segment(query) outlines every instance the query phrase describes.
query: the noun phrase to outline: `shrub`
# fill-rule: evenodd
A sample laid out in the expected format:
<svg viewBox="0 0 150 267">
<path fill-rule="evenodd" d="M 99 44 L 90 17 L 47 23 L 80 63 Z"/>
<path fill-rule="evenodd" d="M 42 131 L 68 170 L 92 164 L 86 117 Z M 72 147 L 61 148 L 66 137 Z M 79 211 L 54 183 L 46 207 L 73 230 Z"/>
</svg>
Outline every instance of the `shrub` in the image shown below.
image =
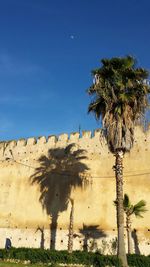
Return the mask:
<svg viewBox="0 0 150 267">
<path fill-rule="evenodd" d="M 69 264 L 83 264 L 87 266 L 90 265 L 97 267 L 102 266 L 100 267 L 110 266 L 121 267 L 121 264 L 119 259 L 115 256 L 106 255 L 102 255 L 98 252 L 94 253 L 93 252 L 79 251 L 75 251 L 74 250 L 72 254 L 70 254 L 66 251 L 62 251 L 48 250 L 31 248 L 11 248 L 8 252 L 4 249 L 0 249 L 0 259 L 13 259 L 23 261 L 28 260 L 32 263 L 51 263 L 52 266 L 58 266 L 56 265 L 60 263 Z M 134 267 L 150 267 L 150 257 L 148 257 L 141 255 L 127 255 L 129 266 Z"/>
<path fill-rule="evenodd" d="M 150 257 L 142 255 L 137 255 L 135 254 L 131 255 L 133 254 L 127 256 L 129 266 L 133 266 L 144 267 L 150 267 Z"/>
</svg>

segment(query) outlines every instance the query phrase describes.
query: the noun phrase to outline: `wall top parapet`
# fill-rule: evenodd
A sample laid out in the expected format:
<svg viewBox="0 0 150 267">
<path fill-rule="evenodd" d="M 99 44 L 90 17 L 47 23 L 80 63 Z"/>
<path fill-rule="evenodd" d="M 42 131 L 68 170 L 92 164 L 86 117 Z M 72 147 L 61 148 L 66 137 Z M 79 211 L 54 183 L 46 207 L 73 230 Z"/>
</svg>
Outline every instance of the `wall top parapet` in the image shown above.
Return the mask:
<svg viewBox="0 0 150 267">
<path fill-rule="evenodd" d="M 30 147 L 36 145 L 41 146 L 48 145 L 49 147 L 52 146 L 56 145 L 59 146 L 59 144 L 62 145 L 66 145 L 68 141 L 68 143 L 73 142 L 77 143 L 79 142 L 84 143 L 89 141 L 90 143 L 90 140 L 96 140 L 100 139 L 102 143 L 106 143 L 102 129 L 100 129 L 100 128 L 93 131 L 82 131 L 82 133 L 76 132 L 74 132 L 70 133 L 70 135 L 66 133 L 58 135 L 59 136 L 53 135 L 51 135 L 47 137 L 45 136 L 36 137 L 32 137 L 25 139 L 23 138 L 18 140 L 2 141 L 0 143 L 0 148 L 6 149 L 7 148 L 12 149 L 16 147 L 18 148 L 23 147 Z M 135 142 L 138 136 L 145 138 L 145 135 L 149 135 L 150 137 L 150 128 L 146 131 L 148 132 L 144 132 L 142 128 L 138 126 L 137 128 L 136 126 L 135 137 Z"/>
<path fill-rule="evenodd" d="M 28 139 L 22 138 L 17 140 L 3 141 L 0 142 L 0 147 L 5 145 L 5 147 L 8 146 L 12 148 L 16 146 L 20 147 L 24 146 L 28 146 L 37 144 L 42 145 L 48 143 L 64 142 L 71 141 L 75 141 L 85 139 L 90 139 L 100 136 L 101 130 L 102 129 L 96 129 L 92 134 L 92 131 L 82 131 L 81 135 L 79 132 L 74 132 L 70 133 L 70 135 L 65 133 L 58 135 L 51 135 L 47 137 L 45 136 L 36 137 L 32 137 L 26 138 Z"/>
</svg>

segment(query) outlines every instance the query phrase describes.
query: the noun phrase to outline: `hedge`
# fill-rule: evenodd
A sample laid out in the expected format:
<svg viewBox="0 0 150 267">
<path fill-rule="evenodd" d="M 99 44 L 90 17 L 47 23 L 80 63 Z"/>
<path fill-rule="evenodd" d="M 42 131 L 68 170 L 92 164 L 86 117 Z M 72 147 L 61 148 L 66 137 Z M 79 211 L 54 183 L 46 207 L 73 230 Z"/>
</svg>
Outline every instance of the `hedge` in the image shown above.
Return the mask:
<svg viewBox="0 0 150 267">
<path fill-rule="evenodd" d="M 41 249 L 21 248 L 11 248 L 8 252 L 4 249 L 0 249 L 0 257 L 2 260 L 7 259 L 17 259 L 23 261 L 28 260 L 32 263 L 49 263 L 49 262 L 53 264 L 55 263 L 74 264 L 81 264 L 105 267 L 107 265 L 112 266 L 121 267 L 121 265 L 119 259 L 115 256 L 104 256 L 97 252 L 97 253 L 79 251 L 75 251 L 71 254 L 70 255 L 67 251 L 63 251 L 47 250 Z"/>
<path fill-rule="evenodd" d="M 119 260 L 116 256 L 108 255 L 103 255 L 98 252 L 93 253 L 91 252 L 79 251 L 75 251 L 74 250 L 72 254 L 70 254 L 66 251 L 61 251 L 49 250 L 29 248 L 11 248 L 8 252 L 4 249 L 0 249 L 0 259 L 4 260 L 7 259 L 14 259 L 22 261 L 28 260 L 32 263 L 48 263 L 55 264 L 59 263 L 70 264 L 77 264 L 92 265 L 98 267 L 113 266 L 117 267 L 121 267 L 121 264 Z M 150 267 L 150 258 L 148 255 L 147 257 L 142 255 L 127 255 L 129 266 L 140 267 Z"/>
<path fill-rule="evenodd" d="M 127 255 L 128 262 L 129 266 L 142 267 L 150 267 L 150 256 L 139 255 L 133 254 L 131 255 Z"/>
</svg>

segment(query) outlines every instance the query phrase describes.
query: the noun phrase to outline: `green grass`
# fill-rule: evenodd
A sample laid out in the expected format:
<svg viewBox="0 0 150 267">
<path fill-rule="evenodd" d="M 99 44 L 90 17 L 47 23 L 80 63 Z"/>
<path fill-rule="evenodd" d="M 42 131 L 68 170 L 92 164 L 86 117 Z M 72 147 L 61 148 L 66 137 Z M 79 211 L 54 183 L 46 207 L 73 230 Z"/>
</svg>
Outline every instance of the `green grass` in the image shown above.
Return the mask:
<svg viewBox="0 0 150 267">
<path fill-rule="evenodd" d="M 26 263 L 28 264 L 22 263 L 16 263 L 6 262 L 0 261 L 0 267 L 52 267 L 50 266 L 56 267 L 60 267 L 60 265 L 58 264 L 53 265 L 47 264 L 41 264 L 43 263 L 39 264 L 30 264 Z M 67 263 L 66 266 L 67 267 Z"/>
<path fill-rule="evenodd" d="M 29 264 L 17 263 L 12 263 L 4 262 L 0 261 L 0 267 L 42 267 L 42 266 L 46 267 L 50 267 L 50 265 L 36 264 L 37 265 L 33 264 Z"/>
<path fill-rule="evenodd" d="M 0 267 L 44 267 L 42 266 L 47 267 L 54 266 L 52 267 L 56 266 L 54 267 L 60 267 L 59 264 L 52 265 L 48 264 L 50 265 L 44 264 L 30 264 L 26 263 L 28 264 L 22 263 L 16 263 L 6 262 L 0 261 Z M 66 265 L 67 267 L 67 264 Z"/>
</svg>

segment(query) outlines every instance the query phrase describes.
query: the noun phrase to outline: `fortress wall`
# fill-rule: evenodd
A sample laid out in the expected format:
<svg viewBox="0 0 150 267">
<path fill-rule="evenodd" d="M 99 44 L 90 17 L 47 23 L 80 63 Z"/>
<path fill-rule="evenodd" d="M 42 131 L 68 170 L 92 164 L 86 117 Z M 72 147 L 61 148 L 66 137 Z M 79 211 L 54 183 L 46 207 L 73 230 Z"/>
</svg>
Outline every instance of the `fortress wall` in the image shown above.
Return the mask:
<svg viewBox="0 0 150 267">
<path fill-rule="evenodd" d="M 105 250 L 101 240 L 106 239 L 110 248 L 112 240 L 117 236 L 116 227 L 115 208 L 112 201 L 115 200 L 115 179 L 112 167 L 115 161 L 114 157 L 109 151 L 105 140 L 102 136 L 102 132 L 98 130 L 92 135 L 90 131 L 82 133 L 81 139 L 79 133 L 65 134 L 58 136 L 23 139 L 17 141 L 3 142 L 0 143 L 0 183 L 1 187 L 0 194 L 0 232 L 1 238 L 0 243 L 0 247 L 4 247 L 6 238 L 11 238 L 13 246 L 22 246 L 39 247 L 44 245 L 47 249 L 54 243 L 56 238 L 56 249 L 67 249 L 69 220 L 71 205 L 69 198 L 73 198 L 75 203 L 74 220 L 74 226 L 76 235 L 74 239 L 74 249 L 83 249 L 85 239 L 88 235 L 88 247 L 94 246 Z M 132 202 L 135 203 L 142 199 L 146 200 L 148 210 L 142 219 L 133 218 L 133 228 L 137 230 L 133 234 L 133 245 L 139 246 L 141 252 L 148 253 L 150 246 L 150 226 L 149 222 L 150 214 L 150 198 L 149 194 L 150 182 L 150 169 L 149 165 L 150 157 L 150 130 L 145 133 L 141 128 L 137 128 L 135 134 L 135 141 L 134 146 L 130 153 L 126 154 L 124 160 L 124 185 L 125 191 L 130 197 Z M 74 160 L 75 156 L 74 151 L 81 151 L 80 160 Z M 70 149 L 68 159 L 65 153 L 65 148 L 71 145 L 74 144 Z M 49 149 L 51 154 L 57 152 L 54 157 L 48 160 L 48 153 Z M 54 218 L 57 223 L 57 231 L 55 235 Z M 135 244 L 136 238 L 140 244 Z M 91 232 L 96 232 L 93 237 Z M 32 182 L 34 178 L 36 182 Z"/>
</svg>

